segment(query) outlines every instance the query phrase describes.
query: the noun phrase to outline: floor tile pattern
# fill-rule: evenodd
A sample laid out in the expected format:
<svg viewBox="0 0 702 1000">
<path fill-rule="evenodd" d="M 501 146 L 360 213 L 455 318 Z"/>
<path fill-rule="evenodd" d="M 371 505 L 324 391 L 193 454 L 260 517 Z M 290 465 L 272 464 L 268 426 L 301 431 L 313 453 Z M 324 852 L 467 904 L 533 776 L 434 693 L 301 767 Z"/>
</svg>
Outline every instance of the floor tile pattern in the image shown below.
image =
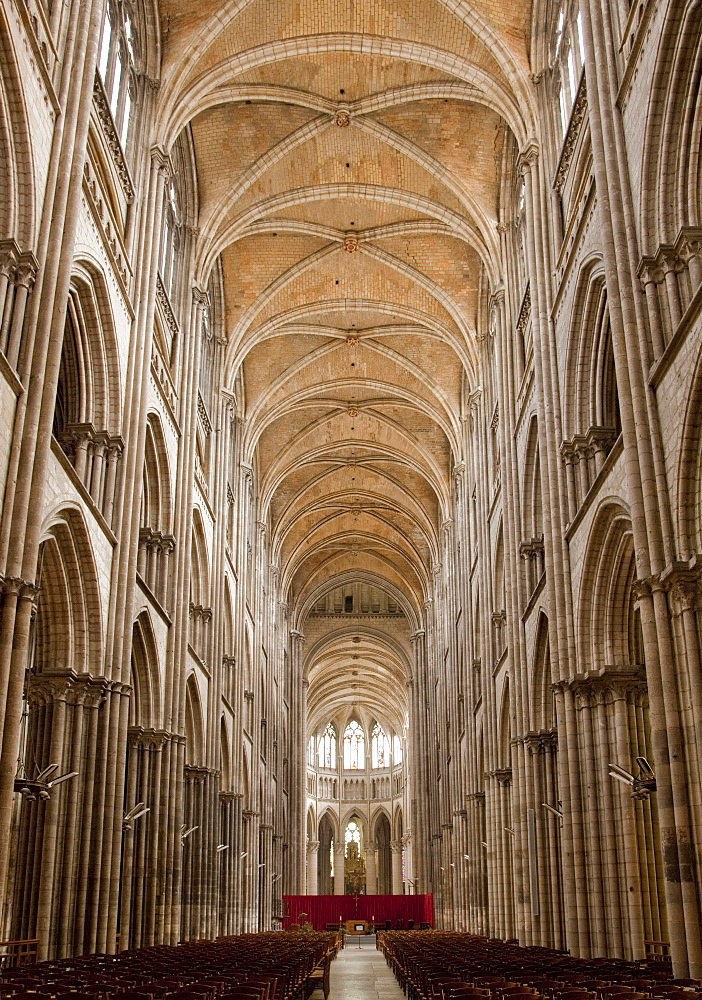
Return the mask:
<svg viewBox="0 0 702 1000">
<path fill-rule="evenodd" d="M 338 955 L 331 967 L 329 1000 L 404 1000 L 404 994 L 381 953 L 375 949 L 375 937 L 359 939 L 355 938 L 347 938 L 346 946 Z"/>
</svg>

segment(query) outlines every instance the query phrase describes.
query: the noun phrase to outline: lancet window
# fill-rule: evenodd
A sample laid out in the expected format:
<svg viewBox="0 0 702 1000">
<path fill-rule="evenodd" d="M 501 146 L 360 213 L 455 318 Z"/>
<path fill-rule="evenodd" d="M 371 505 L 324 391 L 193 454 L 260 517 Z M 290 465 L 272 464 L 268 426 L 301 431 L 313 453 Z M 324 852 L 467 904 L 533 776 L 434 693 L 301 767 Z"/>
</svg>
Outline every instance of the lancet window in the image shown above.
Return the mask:
<svg viewBox="0 0 702 1000">
<path fill-rule="evenodd" d="M 318 763 L 320 768 L 336 769 L 337 739 L 336 731 L 333 725 L 329 723 L 323 733 L 319 740 L 318 747 Z"/>
<path fill-rule="evenodd" d="M 365 737 L 364 732 L 361 726 L 357 721 L 353 720 L 348 725 L 344 733 L 344 765 L 345 769 L 364 769 L 365 765 Z"/>
<path fill-rule="evenodd" d="M 371 736 L 371 757 L 373 769 L 385 768 L 389 766 L 390 762 L 390 741 L 386 734 L 380 725 L 376 723 L 373 728 Z"/>
<path fill-rule="evenodd" d="M 554 76 L 556 80 L 562 132 L 566 133 L 570 119 L 572 109 L 577 95 L 584 62 L 584 43 L 582 14 L 577 10 L 569 10 L 564 4 L 559 13 L 554 43 Z"/>
<path fill-rule="evenodd" d="M 132 17 L 131 5 L 123 0 L 109 0 L 105 11 L 98 64 L 98 69 L 122 146 L 125 150 L 128 142 L 131 111 L 134 102 L 136 74 L 135 69 L 136 39 Z"/>
<path fill-rule="evenodd" d="M 361 837 L 361 831 L 359 823 L 356 818 L 352 818 L 347 825 L 344 836 L 345 840 L 345 857 L 359 857 L 360 853 Z"/>
<path fill-rule="evenodd" d="M 179 193 L 175 176 L 172 176 L 168 182 L 164 193 L 163 228 L 159 269 L 164 289 L 172 302 L 177 274 L 177 259 L 180 246 L 181 213 Z"/>
</svg>

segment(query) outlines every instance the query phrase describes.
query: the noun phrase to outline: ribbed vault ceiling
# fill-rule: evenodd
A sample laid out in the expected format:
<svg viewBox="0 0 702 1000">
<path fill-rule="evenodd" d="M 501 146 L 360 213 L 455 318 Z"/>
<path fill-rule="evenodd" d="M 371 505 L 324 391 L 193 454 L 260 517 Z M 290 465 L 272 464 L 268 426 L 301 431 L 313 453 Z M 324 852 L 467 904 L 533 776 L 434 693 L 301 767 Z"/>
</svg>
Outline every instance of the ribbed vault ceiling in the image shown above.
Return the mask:
<svg viewBox="0 0 702 1000">
<path fill-rule="evenodd" d="M 171 142 L 185 125 L 191 128 L 199 185 L 199 268 L 201 281 L 221 255 L 226 303 L 228 384 L 243 386 L 242 410 L 248 457 L 258 470 L 262 504 L 284 593 L 294 610 L 329 579 L 366 572 L 398 589 L 420 615 L 440 554 L 441 524 L 448 515 L 452 468 L 463 459 L 461 430 L 465 395 L 479 383 L 476 337 L 489 293 L 498 283 L 499 219 L 502 167 L 510 130 L 520 146 L 531 132 L 527 50 L 530 3 L 451 0 L 239 0 L 232 2 L 169 0 L 161 4 L 165 67 L 161 89 L 161 131 Z M 331 679 L 345 654 L 335 647 L 324 654 Z M 394 655 L 387 652 L 384 670 L 395 670 Z"/>
</svg>

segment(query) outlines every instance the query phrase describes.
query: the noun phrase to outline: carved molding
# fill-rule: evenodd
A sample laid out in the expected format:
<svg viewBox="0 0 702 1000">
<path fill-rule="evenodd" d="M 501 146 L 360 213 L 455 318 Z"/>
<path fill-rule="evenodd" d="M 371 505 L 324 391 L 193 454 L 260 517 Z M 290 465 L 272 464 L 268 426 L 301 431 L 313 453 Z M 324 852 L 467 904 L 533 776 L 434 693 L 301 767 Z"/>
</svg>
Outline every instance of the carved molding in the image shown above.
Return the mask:
<svg viewBox="0 0 702 1000">
<path fill-rule="evenodd" d="M 106 143 L 111 154 L 123 191 L 128 202 L 132 202 L 135 196 L 134 187 L 125 158 L 106 94 L 99 75 L 96 71 L 94 82 L 93 93 L 93 101 Z"/>
<path fill-rule="evenodd" d="M 100 181 L 88 157 L 84 167 L 84 189 L 87 199 L 109 259 L 113 267 L 125 298 L 128 299 L 128 286 L 131 272 L 121 235 L 114 224 L 104 198 Z"/>
<path fill-rule="evenodd" d="M 558 165 L 554 182 L 554 187 L 560 196 L 562 193 L 578 141 L 587 114 L 588 104 L 585 76 L 583 72 L 576 97 Z"/>
<path fill-rule="evenodd" d="M 180 334 L 180 327 L 174 312 L 168 295 L 162 281 L 160 274 L 157 274 L 156 291 L 156 300 L 163 314 L 163 318 L 167 325 L 171 334 L 174 339 Z"/>
<path fill-rule="evenodd" d="M 531 305 L 530 284 L 527 284 L 520 310 L 516 326 L 516 333 L 523 339 L 525 339 L 526 329 L 531 318 Z"/>
<path fill-rule="evenodd" d="M 199 419 L 201 420 L 205 431 L 208 436 L 212 431 L 212 425 L 205 404 L 198 389 L 197 407 Z"/>
</svg>

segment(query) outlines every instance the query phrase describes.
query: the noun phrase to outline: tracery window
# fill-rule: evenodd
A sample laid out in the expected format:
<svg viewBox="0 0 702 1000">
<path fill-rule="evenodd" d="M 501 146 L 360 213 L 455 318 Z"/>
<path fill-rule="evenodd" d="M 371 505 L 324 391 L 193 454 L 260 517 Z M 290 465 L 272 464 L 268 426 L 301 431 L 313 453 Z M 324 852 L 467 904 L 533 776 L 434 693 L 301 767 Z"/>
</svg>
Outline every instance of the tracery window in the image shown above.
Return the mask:
<svg viewBox="0 0 702 1000">
<path fill-rule="evenodd" d="M 164 194 L 163 225 L 159 270 L 164 288 L 172 303 L 176 277 L 178 252 L 180 248 L 180 239 L 181 217 L 179 194 L 175 176 L 172 176 L 166 185 Z"/>
<path fill-rule="evenodd" d="M 135 94 L 136 78 L 135 64 L 136 60 L 136 37 L 133 24 L 132 12 L 132 4 L 123 0 L 108 0 L 105 13 L 98 64 L 98 68 L 122 147 L 126 149 L 129 137 L 130 116 Z"/>
<path fill-rule="evenodd" d="M 567 131 L 571 113 L 577 94 L 583 67 L 585 50 L 583 32 L 582 13 L 576 9 L 564 4 L 560 10 L 554 40 L 553 73 L 556 80 L 561 127 L 564 135 Z"/>
<path fill-rule="evenodd" d="M 314 768 L 315 764 L 315 749 L 314 745 L 315 743 L 313 735 L 308 742 L 308 765 Z"/>
<path fill-rule="evenodd" d="M 389 766 L 390 762 L 390 741 L 380 725 L 376 723 L 373 728 L 371 736 L 371 760 L 373 769 L 385 768 Z"/>
<path fill-rule="evenodd" d="M 401 763 L 403 758 L 402 751 L 402 745 L 398 736 L 394 734 L 392 742 L 392 748 L 393 764 L 397 765 Z"/>
<path fill-rule="evenodd" d="M 320 768 L 336 769 L 337 738 L 336 731 L 332 723 L 329 723 L 323 733 L 319 740 L 318 747 L 318 764 Z"/>
<path fill-rule="evenodd" d="M 352 818 L 347 825 L 344 836 L 345 838 L 345 857 L 360 857 L 361 833 L 360 824 L 356 818 Z"/>
<path fill-rule="evenodd" d="M 344 765 L 345 769 L 365 769 L 365 738 L 363 730 L 359 723 L 353 719 L 348 725 L 344 733 Z"/>
</svg>

